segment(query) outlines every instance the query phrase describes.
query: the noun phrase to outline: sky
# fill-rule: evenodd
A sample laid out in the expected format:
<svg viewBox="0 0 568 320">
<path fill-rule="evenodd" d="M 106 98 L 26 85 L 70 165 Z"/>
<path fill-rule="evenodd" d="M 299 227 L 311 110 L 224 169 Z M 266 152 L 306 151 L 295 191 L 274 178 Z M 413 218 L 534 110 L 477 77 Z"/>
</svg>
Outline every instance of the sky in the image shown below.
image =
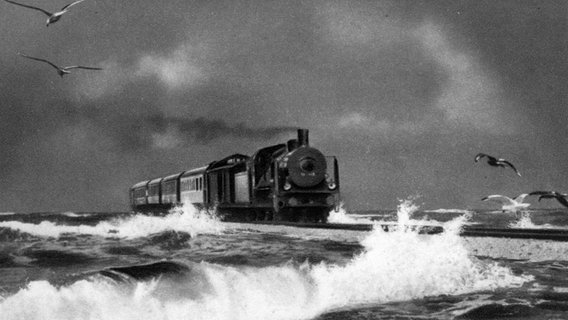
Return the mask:
<svg viewBox="0 0 568 320">
<path fill-rule="evenodd" d="M 296 137 L 295 128 L 309 128 L 311 145 L 339 159 L 342 198 L 348 211 L 395 208 L 401 200 L 411 197 L 424 209 L 453 208 L 491 208 L 497 205 L 479 201 L 488 194 L 513 196 L 536 190 L 568 191 L 568 90 L 568 3 L 564 1 L 359 1 L 173 0 L 160 2 L 144 0 L 87 0 L 72 7 L 58 22 L 47 27 L 44 13 L 0 1 L 0 151 L 0 211 L 128 211 L 128 188 L 137 182 L 196 168 L 234 153 L 251 154 L 260 148 Z M 520 178 L 511 170 L 473 162 L 479 151 L 510 160 L 522 174 Z M 19 54 L 42 58 L 63 66 L 77 65 L 101 67 L 103 71 L 76 70 L 62 78 L 48 64 L 23 58 Z M 20 0 L 53 12 L 69 2 L 61 0 Z M 530 199 L 534 206 L 560 207 L 557 201 Z"/>
</svg>

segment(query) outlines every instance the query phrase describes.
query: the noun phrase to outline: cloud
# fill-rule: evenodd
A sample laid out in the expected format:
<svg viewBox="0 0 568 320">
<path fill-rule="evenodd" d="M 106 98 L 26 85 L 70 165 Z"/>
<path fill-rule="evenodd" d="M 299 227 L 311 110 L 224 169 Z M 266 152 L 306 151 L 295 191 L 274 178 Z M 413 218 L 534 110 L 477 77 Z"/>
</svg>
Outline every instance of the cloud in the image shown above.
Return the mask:
<svg viewBox="0 0 568 320">
<path fill-rule="evenodd" d="M 404 135 L 413 137 L 424 133 L 433 128 L 434 124 L 429 116 L 419 121 L 394 120 L 384 119 L 377 119 L 372 115 L 368 115 L 357 112 L 345 114 L 338 118 L 337 123 L 338 127 L 345 130 L 353 131 L 376 137 L 388 137 Z"/>
<path fill-rule="evenodd" d="M 448 39 L 441 26 L 433 23 L 426 23 L 416 30 L 415 35 L 427 53 L 432 56 L 435 60 L 447 73 L 448 79 L 436 103 L 437 108 L 443 110 L 447 121 L 457 126 L 465 126 L 472 127 L 478 130 L 496 134 L 510 134 L 515 132 L 515 124 L 508 121 L 502 111 L 506 102 L 501 95 L 500 83 L 486 72 L 484 66 L 471 55 L 466 52 L 454 48 Z"/>
<path fill-rule="evenodd" d="M 169 89 L 176 89 L 185 88 L 197 85 L 208 78 L 207 73 L 200 58 L 203 53 L 200 49 L 186 44 L 183 44 L 171 53 L 165 55 L 153 54 L 146 55 L 139 59 L 136 74 L 142 76 L 154 76 L 158 78 L 160 82 Z"/>
<path fill-rule="evenodd" d="M 131 72 L 128 67 L 123 66 L 116 60 L 112 59 L 108 59 L 96 65 L 104 70 L 85 74 L 76 80 L 73 84 L 72 96 L 77 100 L 84 98 L 92 100 L 98 99 L 108 95 L 120 92 L 124 85 L 130 81 L 130 76 Z"/>
<path fill-rule="evenodd" d="M 134 6 L 124 2 L 92 2 L 93 14 L 80 17 L 78 11 L 53 29 L 21 19 L 21 10 L 12 5 L 0 13 L 0 27 L 6 40 L 0 60 L 5 76 L 0 80 L 3 121 L 0 125 L 0 144 L 5 152 L 0 161 L 0 173 L 7 177 L 1 187 L 13 191 L 0 198 L 3 203 L 20 203 L 19 207 L 49 209 L 43 200 L 31 204 L 12 187 L 21 172 L 29 172 L 28 186 L 36 186 L 36 180 L 47 181 L 58 192 L 44 196 L 52 205 L 66 197 L 68 169 L 78 176 L 89 175 L 91 180 L 76 201 L 84 210 L 99 208 L 102 203 L 122 207 L 127 201 L 108 202 L 109 190 L 122 190 L 121 184 L 180 167 L 188 161 L 204 163 L 232 152 L 242 152 L 280 141 L 298 126 L 312 129 L 314 146 L 323 146 L 341 159 L 345 190 L 358 201 L 375 201 L 380 206 L 415 187 L 413 179 L 424 179 L 423 185 L 447 186 L 461 171 L 468 172 L 471 159 L 457 163 L 454 158 L 487 148 L 536 158 L 550 167 L 547 172 L 561 173 L 566 154 L 558 146 L 565 142 L 565 93 L 566 65 L 564 17 L 556 4 L 534 6 L 445 2 L 355 1 L 269 2 L 248 3 L 175 1 L 165 2 L 157 12 L 154 3 L 142 0 Z M 17 52 L 73 63 L 100 66 L 104 71 L 77 71 L 61 80 L 49 67 L 22 59 Z M 127 174 L 110 187 L 97 181 L 118 177 L 117 171 Z M 528 129 L 514 138 L 507 134 L 520 132 L 521 124 Z M 551 174 L 561 186 L 563 174 Z M 91 189 L 99 186 L 102 192 L 95 198 Z M 443 163 L 456 163 L 455 171 Z M 378 177 L 389 183 L 374 184 Z M 452 199 L 443 192 L 438 199 Z"/>
<path fill-rule="evenodd" d="M 183 145 L 184 143 L 183 137 L 177 128 L 169 128 L 162 132 L 155 132 L 151 134 L 151 139 L 152 143 L 151 148 L 156 149 L 172 149 Z"/>
<path fill-rule="evenodd" d="M 323 4 L 320 8 L 318 16 L 321 25 L 323 29 L 324 39 L 340 47 L 361 46 L 361 45 L 380 46 L 394 42 L 400 41 L 400 37 L 403 33 L 405 28 L 392 20 L 386 19 L 387 4 L 378 8 L 374 6 L 368 6 L 353 2 L 331 2 Z"/>
<path fill-rule="evenodd" d="M 122 92 L 125 86 L 152 78 L 156 78 L 161 85 L 169 90 L 186 89 L 201 84 L 209 78 L 204 57 L 206 50 L 201 47 L 195 47 L 184 42 L 171 52 L 159 53 L 144 53 L 133 63 L 129 64 L 125 59 L 119 60 L 114 56 L 96 65 L 104 70 L 100 72 L 86 73 L 73 84 L 75 98 L 99 99 L 105 96 Z"/>
<path fill-rule="evenodd" d="M 372 121 L 369 117 L 357 112 L 353 113 L 346 114 L 339 118 L 338 125 L 340 128 L 349 129 L 368 131 L 376 132 L 385 134 L 392 130 L 392 124 L 385 120 Z"/>
</svg>

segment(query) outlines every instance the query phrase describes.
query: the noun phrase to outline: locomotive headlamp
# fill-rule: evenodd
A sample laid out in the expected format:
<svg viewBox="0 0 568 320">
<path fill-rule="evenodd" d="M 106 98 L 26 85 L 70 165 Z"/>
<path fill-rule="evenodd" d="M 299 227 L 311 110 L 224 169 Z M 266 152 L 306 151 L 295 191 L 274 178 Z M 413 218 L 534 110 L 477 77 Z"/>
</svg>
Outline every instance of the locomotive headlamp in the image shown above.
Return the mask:
<svg viewBox="0 0 568 320">
<path fill-rule="evenodd" d="M 288 200 L 288 204 L 292 206 L 296 206 L 298 204 L 298 200 L 296 198 L 292 197 Z"/>
<path fill-rule="evenodd" d="M 336 204 L 335 203 L 335 197 L 331 195 L 326 198 L 326 203 L 331 206 L 332 205 Z"/>
<path fill-rule="evenodd" d="M 292 187 L 290 183 L 289 182 L 285 182 L 284 187 L 283 185 L 283 189 L 286 191 L 289 191 Z"/>
<path fill-rule="evenodd" d="M 313 158 L 307 157 L 300 161 L 300 166 L 302 170 L 306 172 L 310 172 L 314 171 L 315 167 L 315 161 Z"/>
<path fill-rule="evenodd" d="M 328 187 L 331 191 L 332 190 L 336 189 L 337 185 L 332 181 L 328 183 Z"/>
</svg>

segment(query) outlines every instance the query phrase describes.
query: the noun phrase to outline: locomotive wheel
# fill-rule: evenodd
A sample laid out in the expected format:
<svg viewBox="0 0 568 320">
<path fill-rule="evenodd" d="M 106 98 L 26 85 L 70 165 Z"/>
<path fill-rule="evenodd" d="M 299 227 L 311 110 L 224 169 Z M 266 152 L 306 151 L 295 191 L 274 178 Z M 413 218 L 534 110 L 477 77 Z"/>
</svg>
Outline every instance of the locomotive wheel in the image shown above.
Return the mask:
<svg viewBox="0 0 568 320">
<path fill-rule="evenodd" d="M 299 222 L 305 223 L 309 223 L 314 222 L 310 213 L 307 209 L 303 209 L 299 212 L 298 213 L 298 218 Z"/>
<path fill-rule="evenodd" d="M 265 211 L 261 210 L 255 210 L 255 221 L 265 221 Z"/>
<path fill-rule="evenodd" d="M 275 212 L 273 213 L 273 217 L 272 221 L 278 222 L 283 221 L 283 216 L 282 218 L 281 212 Z"/>
<path fill-rule="evenodd" d="M 320 212 L 318 214 L 318 222 L 324 223 L 328 223 L 327 222 L 329 215 L 329 210 L 327 209 L 320 209 Z"/>
<path fill-rule="evenodd" d="M 294 221 L 298 221 L 304 223 L 327 223 L 328 211 L 329 210 L 317 208 L 307 208 L 300 211 L 296 211 L 294 217 L 292 218 Z"/>
<path fill-rule="evenodd" d="M 290 209 L 282 209 L 278 211 L 280 212 L 274 212 L 273 215 L 273 221 L 293 222 L 298 222 L 298 216 L 294 214 L 294 212 Z"/>
<path fill-rule="evenodd" d="M 254 210 L 246 210 L 244 213 L 244 217 L 246 222 L 256 221 L 256 211 Z"/>
</svg>

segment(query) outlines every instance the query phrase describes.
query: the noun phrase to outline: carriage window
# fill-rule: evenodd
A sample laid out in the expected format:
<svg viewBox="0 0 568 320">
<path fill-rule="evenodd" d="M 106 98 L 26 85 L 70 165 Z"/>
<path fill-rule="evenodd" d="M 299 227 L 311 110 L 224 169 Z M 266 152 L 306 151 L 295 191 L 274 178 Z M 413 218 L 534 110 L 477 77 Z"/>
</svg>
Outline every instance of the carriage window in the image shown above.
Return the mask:
<svg viewBox="0 0 568 320">
<path fill-rule="evenodd" d="M 203 189 L 203 177 L 191 177 L 181 182 L 182 190 L 187 191 L 198 191 Z"/>
</svg>

